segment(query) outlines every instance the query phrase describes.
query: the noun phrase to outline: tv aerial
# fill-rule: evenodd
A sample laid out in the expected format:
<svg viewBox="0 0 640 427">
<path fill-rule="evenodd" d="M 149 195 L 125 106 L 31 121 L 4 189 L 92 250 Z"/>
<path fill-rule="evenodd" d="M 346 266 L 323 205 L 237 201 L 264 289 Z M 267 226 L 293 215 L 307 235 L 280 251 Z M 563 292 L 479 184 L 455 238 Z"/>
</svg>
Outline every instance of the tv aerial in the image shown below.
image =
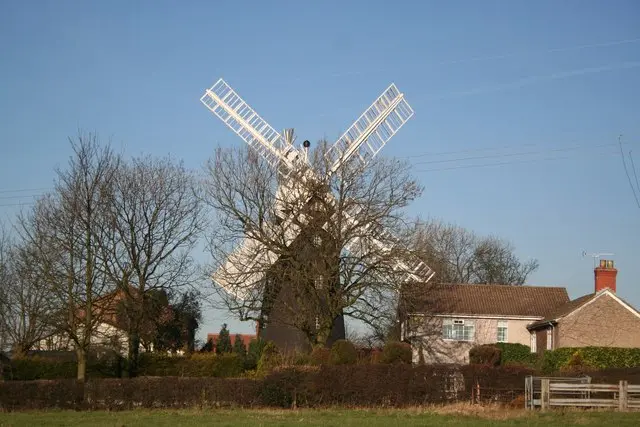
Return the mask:
<svg viewBox="0 0 640 427">
<path fill-rule="evenodd" d="M 598 266 L 597 260 L 598 260 L 603 256 L 614 256 L 614 254 L 612 253 L 588 253 L 585 251 L 582 252 L 582 257 L 584 257 L 589 256 L 593 258 L 594 268 Z"/>
</svg>

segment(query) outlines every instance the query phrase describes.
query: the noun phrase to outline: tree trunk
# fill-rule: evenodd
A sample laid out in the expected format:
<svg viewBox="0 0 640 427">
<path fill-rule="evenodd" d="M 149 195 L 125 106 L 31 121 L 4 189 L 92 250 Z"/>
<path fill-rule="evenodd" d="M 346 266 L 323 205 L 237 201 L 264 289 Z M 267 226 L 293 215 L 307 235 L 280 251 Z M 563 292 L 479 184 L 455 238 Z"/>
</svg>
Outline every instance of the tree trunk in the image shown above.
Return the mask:
<svg viewBox="0 0 640 427">
<path fill-rule="evenodd" d="M 82 382 L 86 381 L 86 375 L 87 359 L 86 350 L 81 348 L 76 349 L 77 357 L 77 380 Z"/>
<path fill-rule="evenodd" d="M 138 332 L 129 332 L 129 346 L 128 350 L 129 362 L 129 366 L 128 370 L 130 378 L 135 378 L 138 374 L 138 368 L 139 354 L 140 338 Z"/>
</svg>

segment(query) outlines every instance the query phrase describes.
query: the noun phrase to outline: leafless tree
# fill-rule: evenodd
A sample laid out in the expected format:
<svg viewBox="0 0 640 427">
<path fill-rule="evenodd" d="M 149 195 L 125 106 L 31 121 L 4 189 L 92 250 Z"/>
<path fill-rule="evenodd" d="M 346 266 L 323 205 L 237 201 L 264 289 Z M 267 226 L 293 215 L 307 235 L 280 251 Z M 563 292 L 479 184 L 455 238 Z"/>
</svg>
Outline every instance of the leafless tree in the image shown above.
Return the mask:
<svg viewBox="0 0 640 427">
<path fill-rule="evenodd" d="M 407 164 L 394 160 L 377 157 L 364 167 L 356 161 L 348 162 L 331 175 L 327 174 L 329 166 L 325 160 L 326 144 L 322 142 L 309 158 L 312 175 L 300 176 L 284 181 L 273 168 L 252 152 L 244 150 L 219 150 L 209 162 L 206 200 L 215 211 L 216 221 L 208 244 L 213 258 L 212 274 L 225 283 L 226 290 L 215 287 L 220 304 L 244 319 L 273 322 L 277 314 L 277 320 L 301 331 L 313 345 L 321 345 L 327 342 L 334 320 L 342 314 L 368 322 L 379 315 L 380 304 L 398 291 L 398 287 L 407 273 L 407 268 L 397 268 L 399 260 L 408 261 L 414 255 L 406 245 L 408 229 L 403 209 L 421 193 L 422 188 L 409 174 Z M 245 257 L 231 257 L 235 265 L 225 264 L 236 248 L 244 243 Z M 292 230 L 298 230 L 294 240 Z"/>
<path fill-rule="evenodd" d="M 53 333 L 53 329 L 50 320 L 53 308 L 50 299 L 48 290 L 34 267 L 37 261 L 32 247 L 15 243 L 9 244 L 5 241 L 4 256 L 2 262 L 2 291 L 3 297 L 0 303 L 0 326 L 3 330 L 5 338 L 11 347 L 13 354 L 25 354 L 40 341 Z"/>
<path fill-rule="evenodd" d="M 0 316 L 4 316 L 4 309 L 7 299 L 7 287 L 10 281 L 9 266 L 9 240 L 5 229 L 2 223 L 0 223 Z M 6 348 L 7 334 L 4 325 L 4 321 L 0 321 L 0 351 L 4 351 Z"/>
<path fill-rule="evenodd" d="M 57 313 L 51 319 L 58 331 L 63 331 L 75 347 L 78 363 L 77 380 L 85 380 L 87 357 L 92 338 L 106 315 L 107 299 L 114 289 L 114 282 L 105 274 L 106 268 L 101 255 L 110 230 L 109 218 L 105 213 L 109 211 L 112 191 L 118 169 L 119 159 L 108 146 L 101 146 L 96 135 L 80 133 L 76 139 L 70 139 L 73 152 L 66 169 L 57 169 L 57 177 L 54 191 L 39 200 L 29 214 L 20 216 L 18 223 L 21 237 L 34 250 L 37 261 L 33 274 L 37 276 L 39 281 L 47 286 L 52 300 L 58 307 Z"/>
<path fill-rule="evenodd" d="M 149 291 L 162 289 L 168 291 L 193 284 L 196 277 L 196 265 L 191 255 L 203 227 L 202 205 L 195 176 L 181 164 L 169 158 L 159 159 L 143 157 L 121 165 L 118 176 L 114 181 L 112 197 L 108 209 L 110 220 L 110 245 L 102 246 L 105 250 L 103 256 L 108 274 L 112 281 L 118 284 L 124 295 L 123 306 L 129 340 L 129 362 L 130 376 L 136 376 L 141 329 L 144 318 L 145 300 L 149 298 Z"/>
<path fill-rule="evenodd" d="M 378 303 L 381 308 L 377 317 L 371 319 L 368 323 L 370 330 L 370 341 L 379 343 L 390 340 L 401 340 L 400 321 L 404 314 L 421 310 L 415 306 L 417 301 L 423 303 L 429 292 L 433 291 L 436 287 L 451 283 L 460 284 L 468 283 L 506 285 L 521 285 L 525 283 L 529 275 L 538 268 L 537 260 L 522 261 L 515 255 L 513 244 L 493 236 L 484 237 L 462 227 L 437 220 L 417 220 L 414 224 L 410 237 L 411 245 L 422 258 L 435 272 L 434 278 L 427 287 L 420 284 L 408 284 L 403 287 L 401 292 L 379 299 Z"/>
<path fill-rule="evenodd" d="M 522 261 L 515 254 L 513 244 L 494 236 L 482 237 L 462 227 L 436 220 L 416 222 L 414 236 L 414 244 L 419 250 L 425 260 L 436 272 L 437 282 L 442 283 L 464 283 L 510 285 L 521 285 L 525 283 L 529 275 L 537 269 L 539 265 L 537 260 Z"/>
</svg>

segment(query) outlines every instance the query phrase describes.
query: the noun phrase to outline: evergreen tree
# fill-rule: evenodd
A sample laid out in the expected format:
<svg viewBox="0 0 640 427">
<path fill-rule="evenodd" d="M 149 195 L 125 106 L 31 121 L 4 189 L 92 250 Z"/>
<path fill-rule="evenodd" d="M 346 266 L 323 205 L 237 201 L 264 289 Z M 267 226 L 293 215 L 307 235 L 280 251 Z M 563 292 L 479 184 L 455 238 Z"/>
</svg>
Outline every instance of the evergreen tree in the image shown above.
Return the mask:
<svg viewBox="0 0 640 427">
<path fill-rule="evenodd" d="M 236 334 L 233 346 L 233 352 L 237 354 L 240 358 L 244 358 L 246 355 L 247 349 L 246 349 L 242 335 L 238 334 Z"/>
<path fill-rule="evenodd" d="M 258 339 L 254 339 L 250 341 L 248 348 L 247 356 L 245 360 L 245 369 L 250 370 L 256 369 L 259 360 L 260 360 L 264 346 L 266 345 L 265 341 Z"/>
<path fill-rule="evenodd" d="M 232 352 L 232 347 L 229 332 L 227 328 L 227 324 L 225 323 L 220 331 L 216 345 L 216 354 L 221 354 L 228 353 Z"/>
</svg>

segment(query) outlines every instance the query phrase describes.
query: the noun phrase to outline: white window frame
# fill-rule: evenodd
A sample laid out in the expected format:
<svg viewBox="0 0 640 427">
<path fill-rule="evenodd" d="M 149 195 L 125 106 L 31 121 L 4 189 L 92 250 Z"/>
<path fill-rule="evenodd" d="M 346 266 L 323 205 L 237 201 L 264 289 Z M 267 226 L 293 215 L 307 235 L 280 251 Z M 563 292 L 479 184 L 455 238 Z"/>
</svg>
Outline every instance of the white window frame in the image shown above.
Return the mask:
<svg viewBox="0 0 640 427">
<path fill-rule="evenodd" d="M 547 329 L 546 349 L 549 350 L 553 350 L 553 329 L 551 328 Z"/>
<path fill-rule="evenodd" d="M 466 319 L 444 318 L 442 325 L 442 336 L 445 341 L 456 341 L 473 342 L 475 339 L 475 319 Z"/>
<path fill-rule="evenodd" d="M 498 320 L 497 329 L 497 334 L 496 338 L 497 342 L 508 342 L 508 321 L 506 320 Z M 503 337 L 502 340 L 500 336 L 501 334 L 501 330 L 503 330 Z"/>
<path fill-rule="evenodd" d="M 530 345 L 531 353 L 536 353 L 537 351 L 537 335 L 535 331 L 532 331 L 530 334 Z"/>
</svg>

